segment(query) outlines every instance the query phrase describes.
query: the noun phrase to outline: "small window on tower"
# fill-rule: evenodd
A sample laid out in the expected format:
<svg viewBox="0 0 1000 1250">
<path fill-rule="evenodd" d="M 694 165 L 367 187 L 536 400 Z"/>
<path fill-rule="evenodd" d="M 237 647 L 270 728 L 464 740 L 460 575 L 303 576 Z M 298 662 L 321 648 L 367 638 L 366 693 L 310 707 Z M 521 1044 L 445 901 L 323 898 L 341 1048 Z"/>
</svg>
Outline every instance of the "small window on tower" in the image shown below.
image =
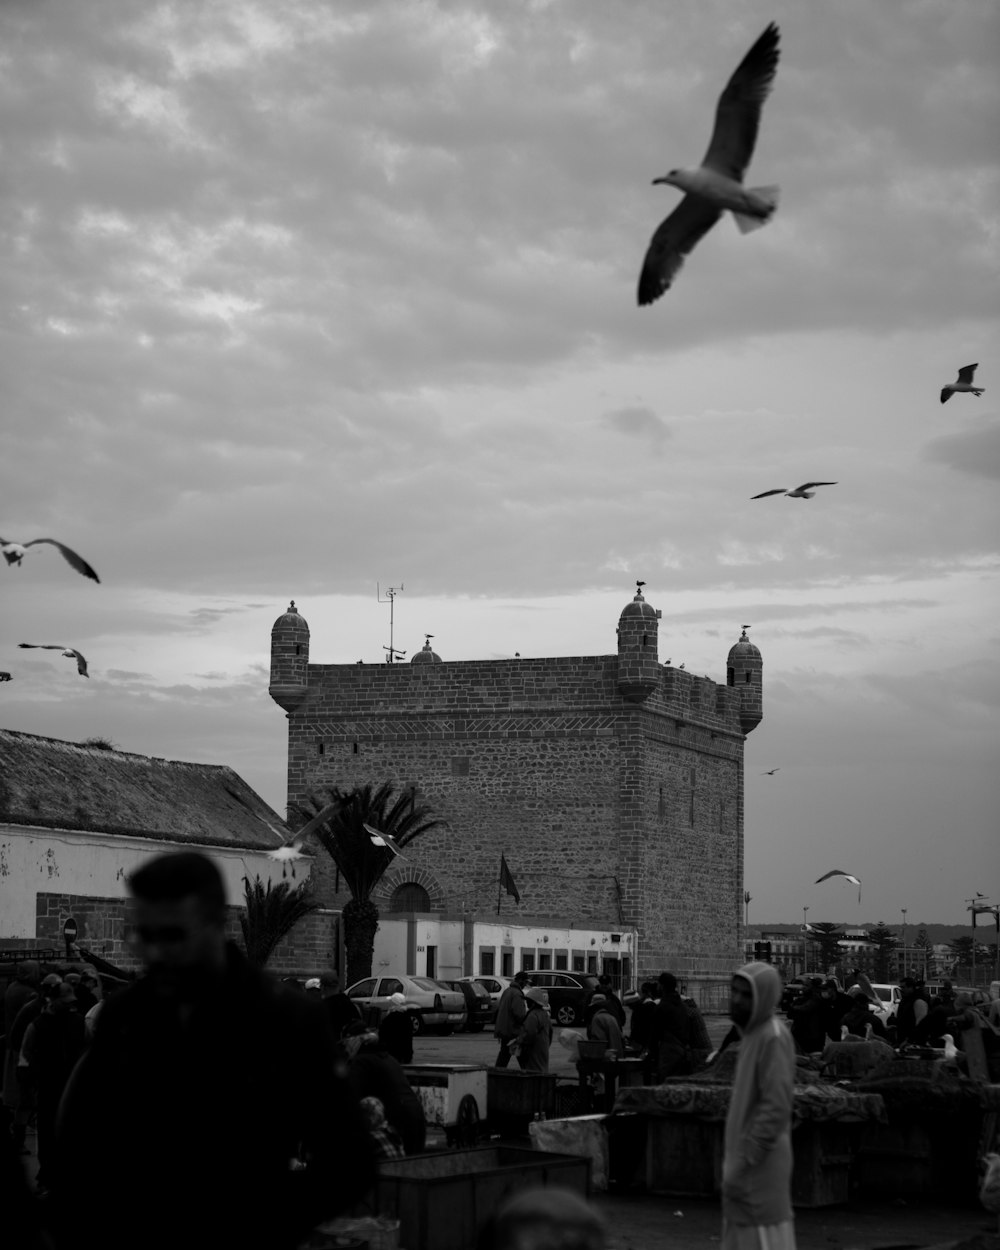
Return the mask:
<svg viewBox="0 0 1000 1250">
<path fill-rule="evenodd" d="M 325 744 L 320 740 L 317 744 L 317 751 L 320 756 L 325 755 Z"/>
<path fill-rule="evenodd" d="M 295 653 L 298 657 L 301 653 L 301 645 L 296 643 L 295 648 Z"/>
<path fill-rule="evenodd" d="M 735 672 L 734 668 L 730 667 L 727 670 L 727 686 L 735 686 Z"/>
<path fill-rule="evenodd" d="M 751 682 L 752 677 L 752 673 L 748 670 L 745 675 L 745 683 L 748 684 Z"/>
<path fill-rule="evenodd" d="M 359 754 L 359 744 L 356 740 L 352 744 L 353 754 Z"/>
</svg>

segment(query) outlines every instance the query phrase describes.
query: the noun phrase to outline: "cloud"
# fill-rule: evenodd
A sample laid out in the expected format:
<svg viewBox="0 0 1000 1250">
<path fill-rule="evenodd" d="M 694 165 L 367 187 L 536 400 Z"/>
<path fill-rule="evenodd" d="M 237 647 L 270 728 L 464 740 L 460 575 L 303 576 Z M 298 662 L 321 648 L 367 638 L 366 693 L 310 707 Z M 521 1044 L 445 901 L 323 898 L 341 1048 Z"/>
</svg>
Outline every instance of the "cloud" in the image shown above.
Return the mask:
<svg viewBox="0 0 1000 1250">
<path fill-rule="evenodd" d="M 628 436 L 645 438 L 654 446 L 660 446 L 672 433 L 663 419 L 651 409 L 643 407 L 628 407 L 605 413 L 602 420 L 605 425 Z"/>
<path fill-rule="evenodd" d="M 944 464 L 961 472 L 994 480 L 1000 479 L 1000 422 L 992 421 L 966 430 L 939 437 L 924 445 L 924 459 Z"/>
</svg>

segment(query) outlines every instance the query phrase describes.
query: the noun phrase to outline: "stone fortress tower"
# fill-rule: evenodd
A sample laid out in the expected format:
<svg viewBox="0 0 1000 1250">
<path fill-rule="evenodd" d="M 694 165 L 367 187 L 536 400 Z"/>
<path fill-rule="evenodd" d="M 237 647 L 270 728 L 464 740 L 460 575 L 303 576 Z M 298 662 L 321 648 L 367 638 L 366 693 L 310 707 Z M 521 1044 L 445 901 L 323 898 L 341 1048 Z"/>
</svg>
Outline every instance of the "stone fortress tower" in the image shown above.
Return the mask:
<svg viewBox="0 0 1000 1250">
<path fill-rule="evenodd" d="M 659 663 L 659 612 L 646 602 L 640 585 L 618 620 L 616 652 L 610 655 L 446 662 L 426 643 L 410 663 L 310 664 L 309 628 L 293 603 L 272 627 L 270 695 L 287 713 L 289 724 L 288 799 L 296 802 L 330 787 L 392 781 L 417 793 L 449 826 L 423 836 L 385 876 L 373 900 L 386 911 L 400 887 L 421 886 L 431 911 L 484 920 L 495 914 L 499 859 L 503 850 L 522 897 L 516 921 L 638 930 L 635 978 L 670 967 L 692 983 L 722 985 L 742 959 L 743 821 L 743 741 L 762 718 L 762 660 L 744 631 L 729 653 L 725 685 Z M 312 878 L 323 905 L 336 905 L 334 869 L 327 856 L 319 855 Z"/>
</svg>

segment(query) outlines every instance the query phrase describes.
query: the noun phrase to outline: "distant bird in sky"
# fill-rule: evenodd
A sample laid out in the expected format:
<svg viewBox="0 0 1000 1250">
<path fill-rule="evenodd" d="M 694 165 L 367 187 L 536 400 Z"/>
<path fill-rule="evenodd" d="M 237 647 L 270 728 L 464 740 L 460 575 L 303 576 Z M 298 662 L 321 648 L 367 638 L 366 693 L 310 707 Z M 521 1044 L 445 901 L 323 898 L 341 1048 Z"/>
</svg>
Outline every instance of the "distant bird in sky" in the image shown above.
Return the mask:
<svg viewBox="0 0 1000 1250">
<path fill-rule="evenodd" d="M 363 827 L 368 834 L 372 842 L 375 846 L 388 848 L 395 856 L 406 858 L 397 842 L 389 835 L 381 832 L 364 822 Z"/>
<path fill-rule="evenodd" d="M 61 644 L 30 644 L 22 643 L 17 645 L 23 649 L 48 649 L 60 651 L 64 657 L 76 659 L 77 665 L 77 670 L 80 675 L 90 678 L 87 669 L 87 662 L 84 657 L 78 650 L 66 647 Z"/>
<path fill-rule="evenodd" d="M 776 488 L 763 492 L 750 498 L 754 500 L 775 495 L 785 495 L 792 498 L 810 499 L 814 497 L 816 487 L 837 484 L 837 482 L 820 481 L 806 482 L 794 489 Z"/>
<path fill-rule="evenodd" d="M 274 850 L 267 852 L 267 856 L 274 861 L 282 863 L 282 878 L 286 877 L 288 869 L 295 878 L 295 862 L 304 856 L 303 848 L 305 840 L 311 832 L 332 815 L 336 809 L 337 804 L 328 804 L 290 839 Z"/>
<path fill-rule="evenodd" d="M 56 540 L 49 538 L 39 538 L 22 544 L 14 541 L 0 538 L 0 549 L 8 565 L 21 563 L 28 549 L 39 544 L 48 544 L 56 547 L 71 566 L 79 573 L 99 583 L 100 579 L 92 567 L 73 550 Z"/>
<path fill-rule="evenodd" d="M 953 383 L 946 384 L 940 392 L 940 400 L 943 405 L 954 393 L 970 393 L 977 397 L 984 393 L 985 388 L 977 387 L 972 384 L 975 371 L 978 367 L 978 362 L 961 368 L 958 373 L 957 380 Z"/>
<path fill-rule="evenodd" d="M 733 74 L 718 101 L 714 129 L 706 155 L 698 169 L 674 169 L 653 183 L 671 185 L 685 192 L 685 197 L 654 233 L 645 256 L 636 293 L 640 307 L 652 303 L 668 290 L 687 256 L 727 209 L 732 212 L 740 229 L 744 233 L 764 225 L 774 213 L 778 197 L 778 187 L 743 188 L 743 178 L 755 146 L 763 102 L 771 90 L 779 58 L 779 28 L 772 22 L 757 40 Z"/>
<path fill-rule="evenodd" d="M 5 671 L 0 671 L 0 682 L 6 682 L 12 680 L 12 677 L 10 673 Z"/>
<path fill-rule="evenodd" d="M 761 775 L 773 776 L 776 772 L 780 770 L 780 768 L 772 768 L 774 769 L 764 771 Z"/>
</svg>

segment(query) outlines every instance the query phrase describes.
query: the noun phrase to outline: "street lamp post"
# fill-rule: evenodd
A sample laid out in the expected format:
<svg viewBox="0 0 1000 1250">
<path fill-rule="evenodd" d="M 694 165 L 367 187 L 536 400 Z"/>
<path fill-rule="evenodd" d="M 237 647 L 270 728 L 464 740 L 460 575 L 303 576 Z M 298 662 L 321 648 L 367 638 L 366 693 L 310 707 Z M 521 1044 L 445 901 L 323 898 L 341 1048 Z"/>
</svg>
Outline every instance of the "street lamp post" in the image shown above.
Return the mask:
<svg viewBox="0 0 1000 1250">
<path fill-rule="evenodd" d="M 748 890 L 744 892 L 745 916 L 745 927 L 748 927 L 749 923 L 749 905 L 752 900 L 752 897 Z"/>
<path fill-rule="evenodd" d="M 906 962 L 906 920 L 907 908 L 901 908 L 902 918 L 902 931 L 901 935 L 902 939 L 901 950 L 903 975 L 905 978 L 907 970 Z"/>
<path fill-rule="evenodd" d="M 808 942 L 807 919 L 808 906 L 803 906 L 803 973 L 808 972 Z"/>
</svg>

